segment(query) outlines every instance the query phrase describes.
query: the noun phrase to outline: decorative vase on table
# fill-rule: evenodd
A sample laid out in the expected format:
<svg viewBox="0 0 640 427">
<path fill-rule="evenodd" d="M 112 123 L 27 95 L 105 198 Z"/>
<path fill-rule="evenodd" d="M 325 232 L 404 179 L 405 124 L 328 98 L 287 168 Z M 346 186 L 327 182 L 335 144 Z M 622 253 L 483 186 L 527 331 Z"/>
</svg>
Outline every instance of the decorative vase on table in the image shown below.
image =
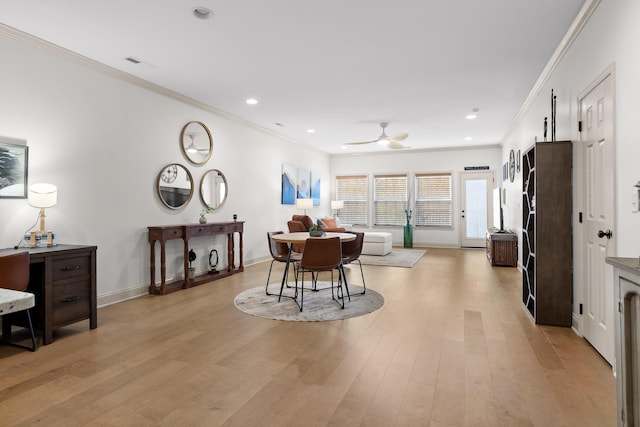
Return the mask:
<svg viewBox="0 0 640 427">
<path fill-rule="evenodd" d="M 411 210 L 407 210 L 405 211 L 406 215 L 406 223 L 404 226 L 404 248 L 412 248 L 413 244 L 413 227 L 411 223 L 410 222 L 412 212 Z"/>
<path fill-rule="evenodd" d="M 199 223 L 202 224 L 203 224 L 207 223 L 207 219 L 206 219 L 205 215 L 201 215 L 199 219 Z"/>
</svg>

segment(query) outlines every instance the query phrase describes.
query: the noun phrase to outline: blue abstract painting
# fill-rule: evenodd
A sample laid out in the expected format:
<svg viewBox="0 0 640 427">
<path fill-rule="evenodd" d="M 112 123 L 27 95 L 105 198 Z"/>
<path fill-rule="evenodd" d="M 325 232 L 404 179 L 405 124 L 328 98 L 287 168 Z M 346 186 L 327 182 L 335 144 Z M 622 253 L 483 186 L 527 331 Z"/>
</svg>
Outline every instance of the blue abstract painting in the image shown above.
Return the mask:
<svg viewBox="0 0 640 427">
<path fill-rule="evenodd" d="M 319 173 L 311 171 L 311 196 L 313 200 L 313 205 L 315 206 L 319 206 L 320 204 L 320 191 L 321 187 L 320 182 L 321 184 Z"/>
<path fill-rule="evenodd" d="M 295 166 L 290 164 L 282 164 L 282 178 L 281 182 L 282 188 L 282 198 L 281 203 L 287 205 L 291 205 L 295 204 L 296 194 L 296 178 L 295 174 L 296 170 Z"/>
</svg>

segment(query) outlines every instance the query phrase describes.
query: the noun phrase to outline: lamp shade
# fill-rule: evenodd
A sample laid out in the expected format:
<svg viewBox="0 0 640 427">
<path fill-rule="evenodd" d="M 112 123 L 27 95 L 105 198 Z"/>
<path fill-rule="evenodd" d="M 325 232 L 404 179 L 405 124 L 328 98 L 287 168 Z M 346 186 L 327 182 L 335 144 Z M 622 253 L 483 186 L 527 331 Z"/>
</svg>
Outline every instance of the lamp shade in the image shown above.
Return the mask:
<svg viewBox="0 0 640 427">
<path fill-rule="evenodd" d="M 331 209 L 334 210 L 342 209 L 344 206 L 344 201 L 340 200 L 335 200 L 331 201 Z"/>
<path fill-rule="evenodd" d="M 55 206 L 57 202 L 57 187 L 51 184 L 43 183 L 37 183 L 28 187 L 28 201 L 31 206 L 38 208 L 49 208 Z"/>
<path fill-rule="evenodd" d="M 306 199 L 296 199 L 296 207 L 299 209 L 312 209 L 313 207 L 313 201 L 310 197 Z"/>
</svg>

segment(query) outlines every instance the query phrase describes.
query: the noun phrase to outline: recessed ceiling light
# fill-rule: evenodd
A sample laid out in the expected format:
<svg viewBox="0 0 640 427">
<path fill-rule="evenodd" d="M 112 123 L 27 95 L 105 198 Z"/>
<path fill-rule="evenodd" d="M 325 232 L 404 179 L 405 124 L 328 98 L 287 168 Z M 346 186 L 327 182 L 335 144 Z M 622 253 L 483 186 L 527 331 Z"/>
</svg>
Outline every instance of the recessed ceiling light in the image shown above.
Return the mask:
<svg viewBox="0 0 640 427">
<path fill-rule="evenodd" d="M 307 129 L 307 133 L 315 133 L 315 130 L 313 129 Z"/>
<path fill-rule="evenodd" d="M 213 12 L 209 9 L 205 7 L 195 7 L 193 10 L 193 14 L 196 18 L 204 20 L 209 19 L 212 15 L 213 17 Z"/>
<path fill-rule="evenodd" d="M 253 98 L 250 98 L 246 100 L 246 103 L 250 105 L 256 105 L 258 102 L 258 100 Z"/>
<path fill-rule="evenodd" d="M 464 140 L 467 141 L 471 141 L 472 139 L 472 137 L 465 137 Z"/>
<path fill-rule="evenodd" d="M 475 119 L 477 118 L 477 114 L 479 110 L 476 108 L 472 110 L 472 113 L 471 113 L 466 116 L 465 117 L 470 120 Z"/>
</svg>

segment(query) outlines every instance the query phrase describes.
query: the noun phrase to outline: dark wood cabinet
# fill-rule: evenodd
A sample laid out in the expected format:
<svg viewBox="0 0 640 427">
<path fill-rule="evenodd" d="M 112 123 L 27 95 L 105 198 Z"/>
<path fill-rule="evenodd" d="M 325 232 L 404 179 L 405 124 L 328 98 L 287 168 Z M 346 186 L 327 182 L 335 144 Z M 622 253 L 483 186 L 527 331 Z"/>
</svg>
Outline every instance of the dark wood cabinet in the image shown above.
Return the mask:
<svg viewBox="0 0 640 427">
<path fill-rule="evenodd" d="M 489 229 L 486 234 L 486 254 L 489 261 L 492 266 L 505 266 L 516 267 L 517 265 L 518 253 L 518 239 L 516 234 L 512 232 L 506 231 L 501 232 L 497 229 Z"/>
<path fill-rule="evenodd" d="M 231 222 L 196 224 L 188 224 L 164 226 L 148 226 L 150 250 L 150 280 L 149 293 L 161 295 L 222 278 L 243 271 L 243 220 Z M 189 268 L 188 260 L 189 239 L 194 237 L 218 235 L 227 235 L 227 269 L 214 275 L 210 274 L 203 274 L 190 278 L 188 272 Z M 166 254 L 165 245 L 167 240 L 179 239 L 183 240 L 184 272 L 184 277 L 169 283 L 166 279 Z M 155 283 L 156 272 L 155 248 L 156 242 L 160 242 L 160 272 L 161 280 L 159 284 Z M 235 251 L 234 236 L 236 232 L 239 236 L 239 265 L 235 267 Z"/>
<path fill-rule="evenodd" d="M 522 291 L 523 305 L 537 324 L 561 326 L 572 326 L 572 226 L 571 222 L 572 208 L 572 145 L 570 141 L 537 143 L 522 156 L 523 187 L 522 278 Z"/>
<path fill-rule="evenodd" d="M 30 254 L 30 275 L 28 291 L 35 295 L 36 304 L 32 312 L 34 327 L 42 331 L 44 345 L 49 344 L 53 341 L 53 330 L 88 318 L 90 322 L 90 329 L 95 329 L 97 325 L 96 246 L 68 245 L 58 245 L 54 247 L 7 249 L 0 250 L 0 255 L 6 253 L 14 253 L 21 250 L 27 250 Z M 12 316 L 7 316 L 3 320 L 3 334 L 10 335 L 10 330 L 12 323 L 18 317 Z"/>
</svg>

